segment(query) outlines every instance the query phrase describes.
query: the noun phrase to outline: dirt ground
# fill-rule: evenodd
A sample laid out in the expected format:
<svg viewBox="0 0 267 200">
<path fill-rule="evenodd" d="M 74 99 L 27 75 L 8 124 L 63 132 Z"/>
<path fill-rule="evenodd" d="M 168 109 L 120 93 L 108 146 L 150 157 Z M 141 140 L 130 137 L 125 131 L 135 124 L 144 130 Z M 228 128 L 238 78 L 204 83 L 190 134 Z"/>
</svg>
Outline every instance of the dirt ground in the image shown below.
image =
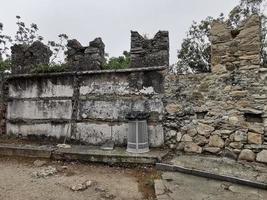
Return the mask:
<svg viewBox="0 0 267 200">
<path fill-rule="evenodd" d="M 98 200 L 111 199 L 120 200 L 155 199 L 153 180 L 160 176 L 155 170 L 150 168 L 134 169 L 129 169 L 99 165 L 94 165 L 74 163 L 67 163 L 46 161 L 45 165 L 41 166 L 34 164 L 35 159 L 10 158 L 5 157 L 0 159 L 0 199 L 3 200 L 57 200 Z M 39 177 L 36 174 L 49 168 L 56 169 L 56 173 L 45 177 Z M 91 185 L 86 189 L 82 191 L 74 191 L 70 188 L 78 186 L 86 181 L 90 181 Z"/>
</svg>

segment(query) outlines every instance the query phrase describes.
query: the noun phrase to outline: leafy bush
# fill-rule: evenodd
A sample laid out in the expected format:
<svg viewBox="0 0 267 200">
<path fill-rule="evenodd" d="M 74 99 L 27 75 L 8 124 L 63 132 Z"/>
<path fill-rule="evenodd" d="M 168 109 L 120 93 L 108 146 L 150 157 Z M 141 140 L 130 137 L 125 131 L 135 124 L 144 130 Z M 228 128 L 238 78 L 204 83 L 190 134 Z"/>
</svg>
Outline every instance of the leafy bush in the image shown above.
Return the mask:
<svg viewBox="0 0 267 200">
<path fill-rule="evenodd" d="M 0 60 L 0 72 L 4 72 L 4 71 L 12 69 L 11 68 L 11 60 L 9 59 L 5 59 L 7 60 Z"/>
<path fill-rule="evenodd" d="M 123 52 L 123 56 L 116 57 L 112 57 L 108 60 L 104 66 L 104 69 L 124 69 L 129 68 L 130 62 L 130 56 L 129 52 L 125 51 Z"/>
<path fill-rule="evenodd" d="M 34 73 L 50 73 L 63 72 L 67 70 L 68 68 L 69 67 L 65 64 L 50 64 L 48 65 L 38 65 L 33 68 L 31 72 Z"/>
</svg>

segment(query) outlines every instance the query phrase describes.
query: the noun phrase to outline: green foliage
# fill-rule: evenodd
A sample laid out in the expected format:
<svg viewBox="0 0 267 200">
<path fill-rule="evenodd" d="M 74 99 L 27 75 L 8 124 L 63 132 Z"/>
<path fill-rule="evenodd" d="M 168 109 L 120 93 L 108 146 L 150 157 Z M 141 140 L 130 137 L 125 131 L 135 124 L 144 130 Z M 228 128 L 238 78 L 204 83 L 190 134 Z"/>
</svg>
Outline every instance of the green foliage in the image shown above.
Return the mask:
<svg viewBox="0 0 267 200">
<path fill-rule="evenodd" d="M 174 71 L 181 73 L 188 73 L 186 72 L 199 73 L 210 72 L 211 68 L 211 45 L 209 39 L 209 33 L 211 26 L 211 22 L 215 19 L 211 17 L 207 17 L 206 19 L 198 23 L 194 22 L 190 27 L 186 37 L 182 42 L 180 50 L 178 50 L 178 61 Z M 230 13 L 227 20 L 227 23 L 234 28 L 235 28 L 241 24 L 243 20 L 247 19 L 251 14 L 258 14 L 262 16 L 263 22 L 263 27 L 262 31 L 263 35 L 262 41 L 263 45 L 267 47 L 267 43 L 265 39 L 266 33 L 266 18 L 263 13 L 262 7 L 266 0 L 240 0 L 240 2 Z M 264 48 L 262 54 L 263 59 L 263 63 L 267 63 L 267 54 Z M 222 13 L 216 20 L 225 20 L 224 15 Z"/>
<path fill-rule="evenodd" d="M 50 64 L 48 65 L 38 65 L 33 68 L 31 72 L 32 73 L 50 73 L 63 72 L 67 70 L 68 68 L 69 67 L 65 64 Z"/>
<path fill-rule="evenodd" d="M 184 66 L 188 66 L 192 71 L 196 73 L 201 72 L 209 72 L 211 67 L 210 65 L 211 59 L 211 49 L 209 39 L 208 39 L 210 28 L 211 23 L 214 19 L 211 17 L 207 17 L 206 19 L 201 21 L 199 24 L 195 22 L 191 25 L 187 34 L 187 38 L 184 39 L 182 43 L 181 48 L 178 52 L 178 67 L 183 70 L 190 70 L 188 69 L 184 69 Z M 183 66 L 183 68 L 180 67 Z M 221 18 L 223 17 L 222 15 Z"/>
<path fill-rule="evenodd" d="M 263 5 L 265 2 L 265 0 L 240 0 L 240 4 L 233 8 L 229 14 L 228 18 L 228 23 L 234 27 L 235 27 L 239 26 L 242 22 L 244 20 L 253 14 L 258 14 L 262 15 L 263 10 L 262 9 Z"/>
<path fill-rule="evenodd" d="M 123 52 L 123 56 L 116 57 L 112 57 L 108 60 L 104 66 L 104 69 L 124 69 L 129 68 L 130 62 L 130 56 L 129 52 L 125 51 Z"/>
<path fill-rule="evenodd" d="M 0 72 L 4 72 L 6 70 L 10 70 L 11 68 L 11 60 L 9 59 L 5 59 L 7 60 L 0 60 Z"/>
</svg>

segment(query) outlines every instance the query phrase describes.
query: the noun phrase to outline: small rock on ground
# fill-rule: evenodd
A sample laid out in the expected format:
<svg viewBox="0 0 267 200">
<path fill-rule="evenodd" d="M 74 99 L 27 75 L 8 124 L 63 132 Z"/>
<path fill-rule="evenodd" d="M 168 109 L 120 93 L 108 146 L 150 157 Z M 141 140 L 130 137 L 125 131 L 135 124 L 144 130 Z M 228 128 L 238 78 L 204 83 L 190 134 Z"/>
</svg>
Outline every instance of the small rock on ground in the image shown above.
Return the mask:
<svg viewBox="0 0 267 200">
<path fill-rule="evenodd" d="M 33 164 L 35 167 L 41 167 L 47 164 L 47 162 L 43 160 L 35 160 Z"/>
<path fill-rule="evenodd" d="M 33 177 L 38 178 L 44 178 L 48 176 L 51 176 L 57 173 L 57 169 L 51 166 L 48 166 L 48 167 L 35 172 L 33 172 Z"/>
<path fill-rule="evenodd" d="M 87 188 L 92 186 L 92 181 L 88 180 L 84 182 L 83 183 L 72 186 L 71 189 L 73 191 L 83 191 L 87 189 Z"/>
</svg>

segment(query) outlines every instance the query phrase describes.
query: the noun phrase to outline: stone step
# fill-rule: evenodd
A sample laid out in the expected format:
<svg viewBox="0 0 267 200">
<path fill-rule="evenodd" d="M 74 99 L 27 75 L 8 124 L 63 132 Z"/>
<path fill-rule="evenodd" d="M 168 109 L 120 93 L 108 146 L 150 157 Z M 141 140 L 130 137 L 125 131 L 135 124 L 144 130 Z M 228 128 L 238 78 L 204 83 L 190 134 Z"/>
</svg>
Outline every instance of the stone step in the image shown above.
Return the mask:
<svg viewBox="0 0 267 200">
<path fill-rule="evenodd" d="M 0 155 L 7 156 L 29 157 L 34 158 L 43 158 L 48 159 L 50 158 L 52 153 L 55 148 L 52 146 L 46 146 L 48 145 L 42 146 L 25 145 L 13 144 L 0 144 Z"/>
<path fill-rule="evenodd" d="M 150 152 L 140 154 L 128 153 L 125 148 L 121 148 L 117 147 L 112 150 L 103 150 L 97 146 L 91 146 L 71 145 L 71 148 L 59 148 L 55 146 L 47 146 L 29 145 L 7 144 L 0 144 L 0 155 L 7 156 L 33 157 L 38 158 L 43 158 L 59 160 L 71 160 L 75 161 L 92 162 L 114 164 L 136 164 L 153 165 L 162 160 L 168 153 L 168 151 L 159 149 L 150 149 Z"/>
</svg>

